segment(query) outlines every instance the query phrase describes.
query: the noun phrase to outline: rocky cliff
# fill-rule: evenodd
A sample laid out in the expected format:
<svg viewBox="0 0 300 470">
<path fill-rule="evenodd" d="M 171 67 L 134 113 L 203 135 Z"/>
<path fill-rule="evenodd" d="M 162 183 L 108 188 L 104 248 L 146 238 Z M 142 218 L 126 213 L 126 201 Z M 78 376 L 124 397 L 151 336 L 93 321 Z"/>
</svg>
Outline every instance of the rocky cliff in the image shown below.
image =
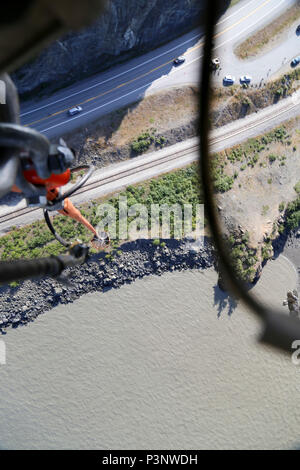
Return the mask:
<svg viewBox="0 0 300 470">
<path fill-rule="evenodd" d="M 205 0 L 126 0 L 110 0 L 104 14 L 91 26 L 79 32 L 70 33 L 52 44 L 38 57 L 15 72 L 13 78 L 18 87 L 20 94 L 24 97 L 39 93 L 46 89 L 48 94 L 81 78 L 89 76 L 129 57 L 140 54 L 176 37 L 198 25 L 205 6 Z M 231 1 L 224 0 L 224 11 Z"/>
</svg>

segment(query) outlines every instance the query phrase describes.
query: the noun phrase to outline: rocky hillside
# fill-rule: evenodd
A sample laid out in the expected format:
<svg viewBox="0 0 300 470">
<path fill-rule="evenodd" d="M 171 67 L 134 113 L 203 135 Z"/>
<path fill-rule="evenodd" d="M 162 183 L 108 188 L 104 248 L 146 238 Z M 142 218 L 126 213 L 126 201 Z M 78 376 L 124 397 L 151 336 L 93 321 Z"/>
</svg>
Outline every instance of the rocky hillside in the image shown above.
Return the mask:
<svg viewBox="0 0 300 470">
<path fill-rule="evenodd" d="M 15 72 L 13 78 L 18 87 L 20 94 L 24 97 L 29 97 L 46 89 L 48 94 L 81 78 L 89 76 L 129 57 L 140 54 L 176 37 L 196 26 L 203 16 L 205 0 L 126 0 L 110 0 L 104 14 L 91 26 L 79 32 L 70 33 L 52 44 L 38 57 Z M 230 0 L 223 0 L 223 11 L 228 7 Z"/>
</svg>

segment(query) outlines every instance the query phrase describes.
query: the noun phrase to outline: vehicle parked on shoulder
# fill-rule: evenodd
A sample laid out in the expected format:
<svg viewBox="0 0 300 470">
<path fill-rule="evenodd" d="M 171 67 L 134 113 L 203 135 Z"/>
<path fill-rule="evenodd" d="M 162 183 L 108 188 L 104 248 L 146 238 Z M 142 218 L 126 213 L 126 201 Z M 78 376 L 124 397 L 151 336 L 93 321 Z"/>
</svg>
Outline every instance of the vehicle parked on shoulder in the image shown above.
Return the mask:
<svg viewBox="0 0 300 470">
<path fill-rule="evenodd" d="M 243 84 L 248 84 L 252 81 L 252 77 L 248 75 L 244 75 L 240 77 L 240 83 Z"/>
<path fill-rule="evenodd" d="M 296 67 L 300 62 L 300 56 L 299 56 L 295 58 L 291 61 L 291 66 L 294 67 Z"/>
<path fill-rule="evenodd" d="M 217 56 L 215 59 L 214 57 L 211 61 L 211 66 L 213 70 L 216 70 L 220 68 L 220 60 Z"/>
<path fill-rule="evenodd" d="M 230 75 L 226 75 L 223 79 L 223 84 L 226 85 L 233 85 L 235 82 L 235 77 Z"/>
<path fill-rule="evenodd" d="M 174 65 L 176 65 L 176 66 L 181 64 L 185 62 L 185 58 L 186 57 L 180 56 L 173 60 Z"/>
<path fill-rule="evenodd" d="M 68 110 L 68 114 L 69 116 L 73 116 L 81 112 L 82 111 L 82 107 L 80 106 L 76 106 Z"/>
</svg>

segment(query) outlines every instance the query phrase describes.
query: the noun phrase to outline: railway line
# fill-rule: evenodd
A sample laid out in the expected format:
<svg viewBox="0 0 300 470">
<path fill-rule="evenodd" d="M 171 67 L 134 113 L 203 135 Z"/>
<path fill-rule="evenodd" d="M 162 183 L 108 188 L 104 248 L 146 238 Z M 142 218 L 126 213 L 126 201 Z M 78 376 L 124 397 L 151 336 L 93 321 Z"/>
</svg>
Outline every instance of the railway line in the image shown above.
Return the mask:
<svg viewBox="0 0 300 470">
<path fill-rule="evenodd" d="M 159 152 L 150 155 L 151 159 L 147 160 L 147 154 L 136 158 L 130 162 L 130 168 L 122 170 L 118 169 L 118 165 L 115 165 L 112 175 L 106 176 L 99 175 L 98 179 L 93 179 L 80 189 L 76 194 L 81 195 L 95 189 L 100 188 L 102 189 L 107 185 L 118 180 L 122 187 L 122 181 L 130 176 L 140 174 L 146 170 L 156 168 L 157 170 L 156 175 L 164 173 L 164 167 L 166 163 L 170 163 L 178 161 L 184 157 L 190 155 L 192 156 L 192 161 L 196 161 L 198 157 L 199 144 L 192 143 L 189 147 L 181 150 L 173 151 L 173 153 L 162 156 L 159 155 Z M 225 126 L 214 131 L 217 135 L 211 138 L 211 147 L 237 136 L 248 133 L 252 129 L 260 129 L 265 124 L 273 121 L 277 118 L 299 107 L 298 99 L 292 98 L 283 108 L 274 113 L 273 109 L 268 110 L 269 114 L 259 119 L 257 115 L 250 115 L 249 117 L 253 122 L 248 121 L 239 126 L 236 130 L 227 130 Z M 32 213 L 40 211 L 40 208 L 20 208 L 0 216 L 0 228 L 2 223 L 11 221 L 17 223 L 17 219 L 22 216 Z"/>
</svg>

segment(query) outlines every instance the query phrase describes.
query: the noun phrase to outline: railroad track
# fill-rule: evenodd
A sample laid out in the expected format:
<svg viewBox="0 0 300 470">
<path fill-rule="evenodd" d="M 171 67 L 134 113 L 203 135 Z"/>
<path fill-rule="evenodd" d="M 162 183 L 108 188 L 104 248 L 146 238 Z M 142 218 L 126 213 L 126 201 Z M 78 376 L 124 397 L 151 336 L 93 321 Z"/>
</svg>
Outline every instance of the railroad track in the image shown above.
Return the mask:
<svg viewBox="0 0 300 470">
<path fill-rule="evenodd" d="M 139 163 L 138 158 L 135 165 L 131 168 L 126 170 L 116 172 L 116 173 L 106 177 L 99 177 L 99 180 L 89 182 L 76 193 L 77 195 L 85 193 L 96 188 L 102 187 L 115 181 L 124 179 L 134 174 L 140 173 L 148 169 L 161 166 L 167 163 L 181 158 L 191 153 L 199 150 L 199 144 L 194 144 L 183 150 L 176 151 L 171 155 L 167 155 L 157 158 L 153 161 Z M 267 122 L 273 120 L 279 116 L 286 113 L 299 106 L 298 102 L 288 106 L 276 113 L 259 120 L 253 123 L 248 123 L 240 127 L 235 131 L 231 131 L 217 137 L 211 139 L 211 145 L 217 144 L 251 129 L 256 128 Z M 40 208 L 22 208 L 7 214 L 0 216 L 0 224 L 24 215 L 41 210 Z"/>
<path fill-rule="evenodd" d="M 117 172 L 114 174 L 103 178 L 103 177 L 95 181 L 89 182 L 83 187 L 79 189 L 76 193 L 76 195 L 82 194 L 87 192 L 93 189 L 101 187 L 111 183 L 117 180 L 121 180 L 127 178 L 127 177 L 144 171 L 145 170 L 162 165 L 164 164 L 183 157 L 189 154 L 194 151 L 198 150 L 199 146 L 197 144 L 189 147 L 189 148 L 182 150 L 176 152 L 171 155 L 167 155 L 150 162 L 144 162 L 129 169 Z M 22 208 L 10 213 L 0 216 L 0 223 L 5 222 L 20 216 L 41 210 L 40 208 Z"/>
</svg>

